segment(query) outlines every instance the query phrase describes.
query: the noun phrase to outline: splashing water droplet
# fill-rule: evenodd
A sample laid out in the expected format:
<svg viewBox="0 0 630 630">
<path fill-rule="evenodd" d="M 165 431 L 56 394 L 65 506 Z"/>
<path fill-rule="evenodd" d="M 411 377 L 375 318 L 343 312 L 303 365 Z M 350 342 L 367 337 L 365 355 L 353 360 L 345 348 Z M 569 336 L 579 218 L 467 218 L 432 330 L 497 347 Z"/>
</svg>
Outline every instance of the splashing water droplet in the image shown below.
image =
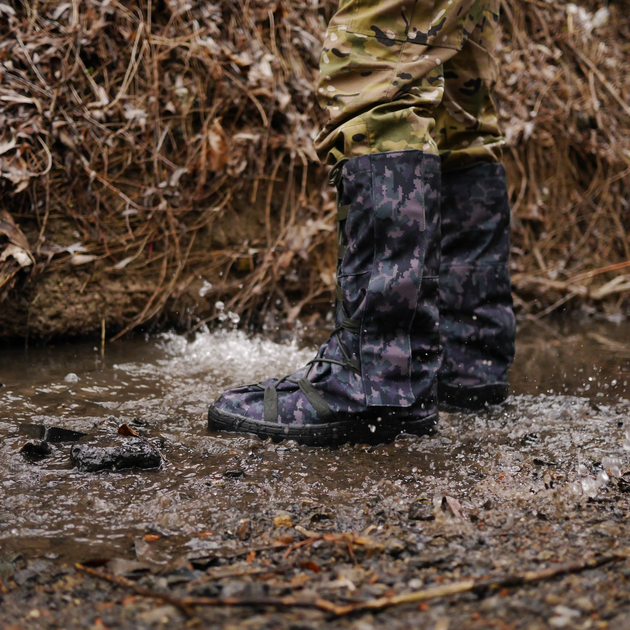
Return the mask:
<svg viewBox="0 0 630 630">
<path fill-rule="evenodd" d="M 608 475 L 619 479 L 622 475 L 622 469 L 623 463 L 621 458 L 615 457 L 603 457 L 602 460 L 602 465 L 604 469 Z"/>
<path fill-rule="evenodd" d="M 375 433 L 376 429 L 376 426 L 374 425 L 368 425 L 369 430 L 373 433 Z"/>
<path fill-rule="evenodd" d="M 603 470 L 598 473 L 598 475 L 596 481 L 596 483 L 598 487 L 602 487 L 606 485 L 610 480 L 610 476 Z"/>
<path fill-rule="evenodd" d="M 598 487 L 597 482 L 594 478 L 590 477 L 589 478 L 583 479 L 581 483 L 584 494 L 591 498 L 595 498 L 598 493 Z"/>
</svg>

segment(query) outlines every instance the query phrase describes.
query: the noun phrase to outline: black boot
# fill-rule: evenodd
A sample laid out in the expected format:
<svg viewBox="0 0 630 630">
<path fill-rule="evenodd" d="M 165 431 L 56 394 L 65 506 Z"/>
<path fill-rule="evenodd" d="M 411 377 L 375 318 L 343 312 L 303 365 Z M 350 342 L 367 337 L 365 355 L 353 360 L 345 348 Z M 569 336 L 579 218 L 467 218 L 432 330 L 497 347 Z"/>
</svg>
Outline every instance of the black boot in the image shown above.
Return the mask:
<svg viewBox="0 0 630 630">
<path fill-rule="evenodd" d="M 509 394 L 507 374 L 515 353 L 515 328 L 508 263 L 509 245 L 510 211 L 504 166 L 500 164 L 479 163 L 469 167 L 442 173 L 441 212 L 442 223 L 440 277 L 440 334 L 444 353 L 438 387 L 440 404 L 471 410 L 502 402 Z"/>
<path fill-rule="evenodd" d="M 439 365 L 439 339 L 433 334 L 437 329 L 437 286 L 430 283 L 421 289 L 426 251 L 436 247 L 439 219 L 439 157 L 418 151 L 404 151 L 372 154 L 354 158 L 336 167 L 338 189 L 340 234 L 336 318 L 336 326 L 329 340 L 322 345 L 315 359 L 292 375 L 234 389 L 224 393 L 209 409 L 209 429 L 252 433 L 277 440 L 288 438 L 310 445 L 340 444 L 346 442 L 385 442 L 393 440 L 400 433 L 425 434 L 433 431 L 437 418 L 436 376 Z M 421 311 L 428 335 L 422 349 L 424 364 L 417 361 L 420 353 L 412 352 L 412 327 L 416 341 L 419 333 L 413 321 Z"/>
</svg>

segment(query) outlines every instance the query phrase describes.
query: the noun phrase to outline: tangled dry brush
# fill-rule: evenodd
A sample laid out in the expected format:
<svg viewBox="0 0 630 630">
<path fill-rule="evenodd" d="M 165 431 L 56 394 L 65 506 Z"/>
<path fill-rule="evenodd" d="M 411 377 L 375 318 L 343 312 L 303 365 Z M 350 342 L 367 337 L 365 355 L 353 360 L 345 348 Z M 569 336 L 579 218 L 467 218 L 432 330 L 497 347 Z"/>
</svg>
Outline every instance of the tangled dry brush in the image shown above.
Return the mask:
<svg viewBox="0 0 630 630">
<path fill-rule="evenodd" d="M 71 2 L 26 0 L 0 3 L 0 290 L 4 313 L 11 313 L 12 334 L 22 334 L 36 307 L 52 300 L 51 287 L 65 282 L 64 300 L 91 303 L 69 324 L 57 310 L 60 326 L 46 329 L 53 334 L 91 331 L 103 323 L 113 335 L 146 323 L 171 321 L 188 328 L 202 321 L 243 314 L 258 321 L 279 310 L 293 320 L 307 308 L 328 306 L 332 295 L 334 263 L 334 200 L 312 146 L 322 117 L 313 98 L 322 34 L 336 3 L 316 0 L 161 0 L 75 0 Z M 570 301 L 624 313 L 630 301 L 630 210 L 630 75 L 627 71 L 630 49 L 629 3 L 625 0 L 603 9 L 591 0 L 581 6 L 536 0 L 503 0 L 502 81 L 496 94 L 508 140 L 507 156 L 514 210 L 512 267 L 515 295 L 522 314 L 540 318 Z M 109 301 L 103 296 L 115 285 L 119 297 Z"/>
</svg>

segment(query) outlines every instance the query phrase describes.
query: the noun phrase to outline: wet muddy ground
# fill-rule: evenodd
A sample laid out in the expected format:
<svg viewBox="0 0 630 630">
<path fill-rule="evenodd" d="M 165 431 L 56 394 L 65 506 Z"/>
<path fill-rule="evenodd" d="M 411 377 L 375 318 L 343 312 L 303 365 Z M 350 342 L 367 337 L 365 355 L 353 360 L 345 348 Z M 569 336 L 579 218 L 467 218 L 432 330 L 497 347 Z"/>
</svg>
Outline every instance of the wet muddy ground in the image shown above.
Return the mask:
<svg viewBox="0 0 630 630">
<path fill-rule="evenodd" d="M 207 406 L 225 387 L 285 373 L 312 357 L 312 345 L 303 341 L 273 341 L 226 330 L 184 338 L 173 335 L 108 344 L 103 355 L 94 343 L 31 349 L 7 348 L 0 351 L 0 628 L 322 628 L 451 628 L 630 628 L 630 323 L 591 322 L 522 325 L 511 381 L 514 393 L 505 404 L 477 414 L 442 413 L 438 435 L 423 439 L 404 437 L 390 445 L 316 449 L 261 441 L 252 437 L 209 434 L 204 426 Z M 38 437 L 32 424 L 87 433 L 85 440 L 118 447 L 142 439 L 118 434 L 120 425 L 146 439 L 164 459 L 159 470 L 82 472 L 71 465 L 72 440 L 49 444 L 49 453 L 25 453 L 20 450 Z"/>
</svg>

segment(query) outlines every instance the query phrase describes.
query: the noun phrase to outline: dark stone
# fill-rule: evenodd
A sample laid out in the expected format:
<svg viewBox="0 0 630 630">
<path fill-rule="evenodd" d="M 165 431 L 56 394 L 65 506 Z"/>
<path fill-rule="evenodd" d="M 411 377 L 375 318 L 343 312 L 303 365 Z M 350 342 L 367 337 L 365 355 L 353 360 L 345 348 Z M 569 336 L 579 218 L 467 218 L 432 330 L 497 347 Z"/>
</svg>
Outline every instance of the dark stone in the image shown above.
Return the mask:
<svg viewBox="0 0 630 630">
<path fill-rule="evenodd" d="M 405 551 L 405 543 L 402 541 L 394 537 L 392 537 L 386 541 L 385 545 L 385 549 L 388 554 L 394 557 L 398 556 Z"/>
<path fill-rule="evenodd" d="M 24 457 L 30 460 L 38 460 L 46 457 L 50 455 L 52 451 L 51 447 L 47 442 L 40 440 L 32 440 L 24 444 L 20 450 L 20 451 Z"/>
<path fill-rule="evenodd" d="M 51 443 L 59 443 L 63 442 L 76 441 L 88 434 L 83 432 L 66 429 L 59 427 L 48 427 L 42 425 L 27 423 L 20 423 L 20 433 L 27 435 L 36 440 L 40 440 Z"/>
<path fill-rule="evenodd" d="M 26 568 L 26 569 L 15 571 L 13 578 L 17 585 L 21 587 L 28 581 L 35 580 L 38 576 L 38 572 L 30 568 Z"/>
<path fill-rule="evenodd" d="M 243 518 L 239 523 L 236 533 L 238 540 L 245 541 L 249 539 L 251 535 L 251 519 L 247 518 Z"/>
<path fill-rule="evenodd" d="M 411 520 L 430 521 L 435 520 L 435 515 L 433 509 L 433 505 L 431 501 L 424 499 L 419 499 L 411 504 L 409 508 L 408 518 Z"/>
<path fill-rule="evenodd" d="M 202 583 L 194 586 L 190 589 L 190 594 L 194 596 L 205 597 L 218 597 L 221 593 L 221 585 L 214 583 Z"/>
<path fill-rule="evenodd" d="M 239 469 L 231 469 L 224 472 L 224 476 L 232 478 L 239 478 L 244 476 L 244 471 Z"/>
<path fill-rule="evenodd" d="M 79 444 L 72 447 L 71 456 L 73 466 L 84 472 L 95 472 L 103 470 L 121 470 L 134 468 L 147 469 L 159 468 L 162 462 L 161 456 L 156 447 L 146 440 L 139 438 L 127 438 L 119 446 L 104 446 L 88 444 Z"/>
</svg>

